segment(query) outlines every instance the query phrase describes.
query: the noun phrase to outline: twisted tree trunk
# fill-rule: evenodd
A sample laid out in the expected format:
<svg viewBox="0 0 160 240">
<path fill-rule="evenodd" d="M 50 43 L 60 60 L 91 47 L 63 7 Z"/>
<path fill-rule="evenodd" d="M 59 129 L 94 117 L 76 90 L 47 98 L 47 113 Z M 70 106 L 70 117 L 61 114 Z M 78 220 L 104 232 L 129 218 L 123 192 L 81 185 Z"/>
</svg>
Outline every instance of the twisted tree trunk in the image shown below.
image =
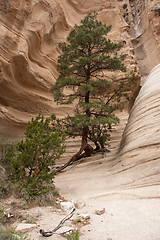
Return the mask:
<svg viewBox="0 0 160 240">
<path fill-rule="evenodd" d="M 92 152 L 93 152 L 93 148 L 88 144 L 83 144 L 77 153 L 72 157 L 71 158 L 69 161 L 60 167 L 57 168 L 54 172 L 55 175 L 59 173 L 66 168 L 71 165 L 76 161 L 82 158 L 82 157 L 86 157 L 91 156 Z M 83 150 L 86 153 L 82 154 Z"/>
</svg>

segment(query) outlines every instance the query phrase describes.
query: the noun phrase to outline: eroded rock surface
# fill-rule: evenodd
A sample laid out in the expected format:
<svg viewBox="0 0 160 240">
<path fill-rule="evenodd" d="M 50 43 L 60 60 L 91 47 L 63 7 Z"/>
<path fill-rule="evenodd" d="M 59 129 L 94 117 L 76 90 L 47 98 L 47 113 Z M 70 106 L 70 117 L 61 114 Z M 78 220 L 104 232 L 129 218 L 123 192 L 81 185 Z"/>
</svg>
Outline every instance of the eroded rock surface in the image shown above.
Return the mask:
<svg viewBox="0 0 160 240">
<path fill-rule="evenodd" d="M 158 185 L 159 181 L 159 166 L 160 144 L 160 139 L 159 135 L 160 129 L 160 100 L 159 96 L 160 92 L 160 64 L 153 69 L 143 85 L 136 100 L 129 117 L 128 122 L 124 131 L 121 143 L 119 154 L 119 159 L 123 165 L 124 169 L 135 171 L 135 176 L 132 176 L 133 184 L 138 184 L 143 186 Z M 142 172 L 139 177 L 136 174 L 136 169 L 140 169 L 143 168 Z"/>
<path fill-rule="evenodd" d="M 1 129 L 12 129 L 8 134 L 15 138 L 19 136 L 24 131 L 24 126 L 28 120 L 39 112 L 43 112 L 46 116 L 53 113 L 59 116 L 72 111 L 72 107 L 68 106 L 58 106 L 54 103 L 52 94 L 50 92 L 50 88 L 54 83 L 58 75 L 56 68 L 57 58 L 60 53 L 60 48 L 64 43 L 69 32 L 75 24 L 79 24 L 81 19 L 90 11 L 96 10 L 100 20 L 107 24 L 112 24 L 112 30 L 109 34 L 109 37 L 116 42 L 124 42 L 126 43 L 121 52 L 122 58 L 131 71 L 136 65 L 136 60 L 127 21 L 123 17 L 120 6 L 116 0 L 101 0 L 97 2 L 92 0 L 82 1 L 78 0 L 74 1 L 70 0 L 19 0 L 2 0 L 0 3 L 1 35 L 0 42 L 1 46 L 0 51 L 0 64 L 1 68 L 0 75 L 0 117 Z"/>
<path fill-rule="evenodd" d="M 133 46 L 137 62 L 141 72 L 142 82 L 146 79 L 150 72 L 160 61 L 160 13 L 159 15 L 160 8 L 160 4 L 159 0 L 122 0 L 118 0 L 121 12 L 125 22 L 128 25 L 130 36 Z"/>
</svg>

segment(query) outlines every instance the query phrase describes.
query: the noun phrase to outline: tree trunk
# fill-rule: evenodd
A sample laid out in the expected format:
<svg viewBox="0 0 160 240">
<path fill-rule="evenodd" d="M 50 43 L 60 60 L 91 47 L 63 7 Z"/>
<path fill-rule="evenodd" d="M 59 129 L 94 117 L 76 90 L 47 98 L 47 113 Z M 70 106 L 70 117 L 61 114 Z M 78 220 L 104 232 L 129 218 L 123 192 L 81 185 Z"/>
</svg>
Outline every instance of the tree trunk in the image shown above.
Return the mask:
<svg viewBox="0 0 160 240">
<path fill-rule="evenodd" d="M 83 127 L 82 132 L 82 140 L 81 145 L 82 149 L 84 145 L 85 146 L 84 150 L 85 152 L 85 156 L 91 156 L 92 152 L 93 152 L 93 148 L 89 145 L 87 140 L 88 138 L 88 126 L 84 126 L 86 127 Z"/>
<path fill-rule="evenodd" d="M 54 173 L 55 175 L 59 173 L 67 167 L 71 165 L 76 161 L 82 158 L 83 157 L 87 157 L 91 156 L 92 152 L 93 154 L 93 150 L 92 146 L 89 145 L 87 141 L 88 133 L 88 126 L 84 126 L 82 130 L 82 134 L 81 147 L 77 153 L 72 157 L 71 158 L 68 162 L 57 169 L 56 169 Z M 83 150 L 86 153 L 82 154 Z"/>
<path fill-rule="evenodd" d="M 88 132 L 88 126 L 84 126 L 86 127 L 83 127 L 82 131 L 82 135 L 81 146 L 82 146 L 87 144 Z"/>
<path fill-rule="evenodd" d="M 94 143 L 96 147 L 95 150 L 96 151 L 100 150 L 100 147 L 97 141 L 95 142 Z"/>
<path fill-rule="evenodd" d="M 93 152 L 93 147 L 89 145 L 87 139 L 88 141 L 88 134 L 89 128 L 88 126 L 84 126 L 82 129 L 82 134 L 81 147 L 79 151 L 65 164 L 60 167 L 56 170 L 55 170 L 54 174 L 56 174 L 60 172 L 66 168 L 67 167 L 71 165 L 76 161 L 83 157 L 87 157 L 91 156 L 91 155 Z M 90 95 L 89 90 L 86 94 L 85 99 L 85 103 L 89 103 L 89 93 Z M 90 116 L 90 110 L 86 110 L 86 114 L 89 118 Z M 86 153 L 82 154 L 83 150 Z M 89 80 L 89 75 L 88 78 Z"/>
</svg>

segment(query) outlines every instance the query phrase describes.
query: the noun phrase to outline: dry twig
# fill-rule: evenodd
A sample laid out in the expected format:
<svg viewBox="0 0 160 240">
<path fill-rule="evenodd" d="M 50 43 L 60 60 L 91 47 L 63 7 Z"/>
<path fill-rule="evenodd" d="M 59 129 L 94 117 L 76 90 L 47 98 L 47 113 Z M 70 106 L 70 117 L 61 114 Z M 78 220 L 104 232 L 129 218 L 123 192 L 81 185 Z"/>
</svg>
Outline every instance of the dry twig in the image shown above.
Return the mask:
<svg viewBox="0 0 160 240">
<path fill-rule="evenodd" d="M 61 228 L 64 223 L 65 222 L 70 219 L 73 215 L 75 210 L 75 208 L 73 208 L 71 212 L 64 217 L 58 225 L 59 226 L 55 227 L 52 231 L 45 231 L 42 229 L 40 229 L 40 234 L 41 232 L 42 236 L 47 237 L 49 237 L 53 235 L 54 234 L 56 234 L 56 231 L 60 228 Z"/>
</svg>

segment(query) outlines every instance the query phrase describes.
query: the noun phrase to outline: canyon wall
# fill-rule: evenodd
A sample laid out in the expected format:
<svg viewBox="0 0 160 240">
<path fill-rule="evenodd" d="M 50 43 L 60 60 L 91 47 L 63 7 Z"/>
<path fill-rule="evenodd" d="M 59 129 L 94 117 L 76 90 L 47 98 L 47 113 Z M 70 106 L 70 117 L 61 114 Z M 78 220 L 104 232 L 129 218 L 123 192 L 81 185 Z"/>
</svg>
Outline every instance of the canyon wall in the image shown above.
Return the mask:
<svg viewBox="0 0 160 240">
<path fill-rule="evenodd" d="M 59 117 L 72 111 L 71 106 L 60 106 L 55 104 L 50 89 L 55 82 L 58 75 L 56 68 L 57 58 L 60 53 L 60 48 L 65 41 L 68 34 L 75 24 L 79 24 L 81 19 L 90 11 L 96 10 L 98 13 L 98 18 L 107 25 L 112 24 L 112 30 L 107 36 L 116 42 L 124 42 L 125 44 L 121 52 L 121 56 L 129 70 L 133 70 L 136 65 L 140 70 L 143 81 L 154 66 L 158 64 L 160 59 L 159 48 L 160 43 L 159 4 L 158 0 L 151 1 L 151 0 L 90 0 L 85 1 L 75 0 L 1 0 L 0 5 L 1 32 L 0 43 L 1 43 L 0 50 L 0 131 L 10 130 L 7 133 L 13 138 L 19 137 L 22 133 L 25 125 L 28 120 L 39 112 L 49 115 L 53 113 Z"/>
<path fill-rule="evenodd" d="M 146 78 L 150 72 L 156 65 L 160 63 L 160 6 L 160 0 L 131 0 L 127 1 L 123 0 L 118 0 L 122 15 L 128 25 L 130 29 L 129 32 L 133 47 L 137 63 L 140 69 L 142 83 Z"/>
<path fill-rule="evenodd" d="M 143 84 L 132 109 L 126 126 L 123 134 L 119 151 L 116 160 L 115 169 L 115 173 L 123 175 L 122 181 L 119 184 L 137 189 L 141 187 L 145 189 L 141 191 L 148 191 L 145 193 L 153 197 L 158 197 L 159 177 L 160 171 L 159 166 L 160 144 L 160 102 L 160 64 L 158 64 L 151 72 Z M 146 190 L 146 186 L 148 189 Z"/>
</svg>

